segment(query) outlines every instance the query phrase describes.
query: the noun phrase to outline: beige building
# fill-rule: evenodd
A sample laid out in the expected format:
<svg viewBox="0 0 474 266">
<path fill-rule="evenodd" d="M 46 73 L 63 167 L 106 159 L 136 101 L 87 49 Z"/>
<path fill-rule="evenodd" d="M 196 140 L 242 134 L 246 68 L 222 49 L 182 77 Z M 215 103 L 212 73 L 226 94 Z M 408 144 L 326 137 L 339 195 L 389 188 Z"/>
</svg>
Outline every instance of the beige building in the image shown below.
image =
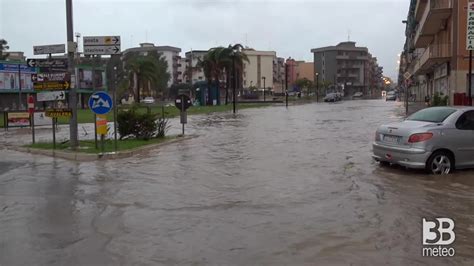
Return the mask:
<svg viewBox="0 0 474 266">
<path fill-rule="evenodd" d="M 198 67 L 198 64 L 200 60 L 204 60 L 204 56 L 206 55 L 208 51 L 206 50 L 193 50 L 185 53 L 185 70 L 183 76 L 183 77 L 186 83 L 194 84 L 194 83 L 202 81 L 206 81 L 206 78 L 203 69 Z"/>
<path fill-rule="evenodd" d="M 297 61 L 296 62 L 296 78 L 299 79 L 307 79 L 313 81 L 315 76 L 314 64 L 313 62 Z"/>
<path fill-rule="evenodd" d="M 408 86 L 408 93 L 416 96 L 417 100 L 423 100 L 426 95 L 432 98 L 435 94 L 448 96 L 451 104 L 462 104 L 455 101 L 456 93 L 468 93 L 468 51 L 466 50 L 467 14 L 468 0 L 420 0 L 411 2 L 406 22 L 406 39 L 400 62 L 399 83 Z M 410 79 L 406 80 L 407 74 L 411 75 Z"/>
<path fill-rule="evenodd" d="M 243 52 L 247 55 L 249 62 L 244 62 L 243 83 L 243 88 L 256 87 L 263 90 L 264 84 L 264 78 L 265 80 L 265 87 L 268 89 L 273 90 L 274 82 L 273 74 L 274 74 L 273 68 L 274 60 L 276 60 L 276 51 L 258 51 L 251 49 L 244 49 Z"/>
</svg>

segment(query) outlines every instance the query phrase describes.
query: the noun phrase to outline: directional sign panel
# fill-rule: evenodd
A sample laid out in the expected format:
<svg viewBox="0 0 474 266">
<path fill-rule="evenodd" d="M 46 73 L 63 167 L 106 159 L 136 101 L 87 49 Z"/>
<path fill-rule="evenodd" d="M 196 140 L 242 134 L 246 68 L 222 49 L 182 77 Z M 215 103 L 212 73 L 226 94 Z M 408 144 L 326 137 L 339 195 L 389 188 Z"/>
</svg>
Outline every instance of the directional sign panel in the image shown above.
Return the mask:
<svg viewBox="0 0 474 266">
<path fill-rule="evenodd" d="M 87 55 L 107 55 L 120 54 L 120 45 L 116 46 L 84 46 L 84 54 Z"/>
<path fill-rule="evenodd" d="M 120 36 L 84 36 L 83 38 L 83 42 L 84 46 L 106 45 L 120 45 Z"/>
<path fill-rule="evenodd" d="M 66 81 L 64 82 L 50 82 L 34 83 L 33 88 L 34 86 L 34 90 L 39 90 L 37 91 L 46 90 L 69 90 L 70 88 L 70 83 Z"/>
<path fill-rule="evenodd" d="M 46 117 L 56 118 L 63 117 L 71 117 L 72 115 L 72 110 L 70 109 L 47 109 L 45 113 Z"/>
<path fill-rule="evenodd" d="M 47 45 L 37 46 L 33 46 L 34 54 L 34 55 L 47 54 L 65 53 L 65 44 L 56 44 L 54 45 Z"/>
<path fill-rule="evenodd" d="M 68 63 L 67 59 L 27 59 L 27 65 L 30 67 L 50 68 L 54 68 L 58 69 L 58 68 L 62 69 L 67 70 L 68 64 Z"/>
<path fill-rule="evenodd" d="M 70 77 L 69 73 L 65 72 L 61 72 L 63 73 L 46 73 L 32 74 L 31 77 L 31 81 L 36 83 L 52 81 L 61 81 L 65 82 L 66 81 L 70 82 Z"/>
<path fill-rule="evenodd" d="M 107 92 L 106 92 L 101 91 L 93 93 L 90 97 L 88 102 L 89 106 L 89 107 L 92 111 L 93 112 L 99 115 L 105 114 L 111 111 L 113 104 L 112 98 L 110 96 Z"/>
<path fill-rule="evenodd" d="M 65 100 L 66 96 L 65 98 L 66 94 L 65 91 L 50 91 L 46 92 L 41 92 L 37 93 L 37 101 L 39 102 L 50 101 L 54 101 Z"/>
</svg>

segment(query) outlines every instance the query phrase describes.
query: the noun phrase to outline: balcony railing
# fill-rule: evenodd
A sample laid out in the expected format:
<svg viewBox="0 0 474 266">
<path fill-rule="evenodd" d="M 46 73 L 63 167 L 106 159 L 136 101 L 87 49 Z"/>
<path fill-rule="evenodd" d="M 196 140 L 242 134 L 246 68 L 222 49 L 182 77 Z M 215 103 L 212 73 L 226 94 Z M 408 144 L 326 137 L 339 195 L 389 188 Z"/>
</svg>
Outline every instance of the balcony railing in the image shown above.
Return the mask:
<svg viewBox="0 0 474 266">
<path fill-rule="evenodd" d="M 442 63 L 448 60 L 451 56 L 451 44 L 432 44 L 419 56 L 417 60 L 413 61 L 409 68 L 410 73 L 417 74 L 421 74 L 430 70 L 432 66 Z"/>
<path fill-rule="evenodd" d="M 440 29 L 434 28 L 436 23 L 438 27 L 439 25 L 435 22 L 439 20 L 445 19 L 450 16 L 449 9 L 452 9 L 452 0 L 430 0 L 429 3 L 425 9 L 422 17 L 419 23 L 419 28 L 422 32 L 422 34 L 433 34 Z M 425 27 L 427 26 L 433 26 L 433 27 Z"/>
</svg>

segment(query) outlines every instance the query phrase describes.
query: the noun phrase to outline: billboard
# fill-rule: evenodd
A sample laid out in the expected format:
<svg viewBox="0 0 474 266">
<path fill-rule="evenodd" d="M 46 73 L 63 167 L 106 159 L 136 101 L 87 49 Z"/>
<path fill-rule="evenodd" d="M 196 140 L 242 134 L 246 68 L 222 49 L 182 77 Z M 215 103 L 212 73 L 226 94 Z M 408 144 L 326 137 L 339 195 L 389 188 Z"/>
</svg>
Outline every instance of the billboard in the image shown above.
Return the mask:
<svg viewBox="0 0 474 266">
<path fill-rule="evenodd" d="M 21 75 L 21 86 L 22 90 L 33 90 L 33 83 L 31 80 L 31 75 L 36 73 L 36 68 L 31 68 L 24 65 L 12 64 L 4 63 L 0 63 L 0 90 L 18 90 L 20 86 L 19 81 L 19 71 Z"/>
<path fill-rule="evenodd" d="M 17 127 L 30 126 L 30 116 L 28 112 L 8 112 L 7 115 L 7 127 Z"/>
</svg>

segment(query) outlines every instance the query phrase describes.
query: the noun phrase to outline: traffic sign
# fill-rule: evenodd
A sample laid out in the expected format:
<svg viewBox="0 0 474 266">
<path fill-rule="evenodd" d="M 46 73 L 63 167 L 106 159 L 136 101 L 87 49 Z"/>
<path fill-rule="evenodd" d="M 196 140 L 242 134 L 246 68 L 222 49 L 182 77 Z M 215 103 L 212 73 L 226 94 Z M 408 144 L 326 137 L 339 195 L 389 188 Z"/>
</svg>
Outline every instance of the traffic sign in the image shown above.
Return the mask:
<svg viewBox="0 0 474 266">
<path fill-rule="evenodd" d="M 66 96 L 65 98 L 66 94 L 65 91 L 49 91 L 47 92 L 41 92 L 37 93 L 37 100 L 38 102 L 51 101 L 65 100 Z"/>
<path fill-rule="evenodd" d="M 180 110 L 187 110 L 192 104 L 191 100 L 188 96 L 184 94 L 181 94 L 177 96 L 175 100 L 175 106 Z"/>
<path fill-rule="evenodd" d="M 61 73 L 46 73 L 32 74 L 31 77 L 31 81 L 33 82 L 37 82 L 58 81 L 66 81 L 70 82 L 70 77 L 69 73 L 65 72 Z"/>
<path fill-rule="evenodd" d="M 411 77 L 411 73 L 409 72 L 405 72 L 404 74 L 404 78 L 407 80 Z"/>
<path fill-rule="evenodd" d="M 84 46 L 104 45 L 120 45 L 120 36 L 84 36 L 83 38 L 83 42 Z"/>
<path fill-rule="evenodd" d="M 45 112 L 45 116 L 48 117 L 54 118 L 65 117 L 71 117 L 72 115 L 72 110 L 70 109 L 64 108 L 61 108 L 57 109 L 47 109 Z"/>
<path fill-rule="evenodd" d="M 33 46 L 34 55 L 47 54 L 65 53 L 65 44 L 57 44 L 53 45 L 47 45 L 37 46 Z"/>
<path fill-rule="evenodd" d="M 474 50 L 474 3 L 470 2 L 468 3 L 467 14 L 467 21 L 466 47 L 467 50 Z"/>
<path fill-rule="evenodd" d="M 31 94 L 28 98 L 28 111 L 30 115 L 34 113 L 35 109 L 35 101 L 33 96 Z"/>
<path fill-rule="evenodd" d="M 67 59 L 27 59 L 27 65 L 30 67 L 50 68 L 61 69 L 66 71 L 68 67 L 68 63 Z"/>
<path fill-rule="evenodd" d="M 47 82 L 35 83 L 33 84 L 34 90 L 69 90 L 70 88 L 70 83 L 67 81 L 61 82 L 63 81 L 54 81 L 52 82 Z"/>
<path fill-rule="evenodd" d="M 99 115 L 105 114 L 111 111 L 113 104 L 112 98 L 110 96 L 107 92 L 100 91 L 92 94 L 89 99 L 88 103 L 91 110 L 93 112 Z"/>
<path fill-rule="evenodd" d="M 83 49 L 85 55 L 109 55 L 120 54 L 121 48 L 120 36 L 85 36 L 83 39 Z"/>
<path fill-rule="evenodd" d="M 120 45 L 114 45 L 112 46 L 84 46 L 84 54 L 87 55 L 107 55 L 120 54 Z"/>
</svg>

